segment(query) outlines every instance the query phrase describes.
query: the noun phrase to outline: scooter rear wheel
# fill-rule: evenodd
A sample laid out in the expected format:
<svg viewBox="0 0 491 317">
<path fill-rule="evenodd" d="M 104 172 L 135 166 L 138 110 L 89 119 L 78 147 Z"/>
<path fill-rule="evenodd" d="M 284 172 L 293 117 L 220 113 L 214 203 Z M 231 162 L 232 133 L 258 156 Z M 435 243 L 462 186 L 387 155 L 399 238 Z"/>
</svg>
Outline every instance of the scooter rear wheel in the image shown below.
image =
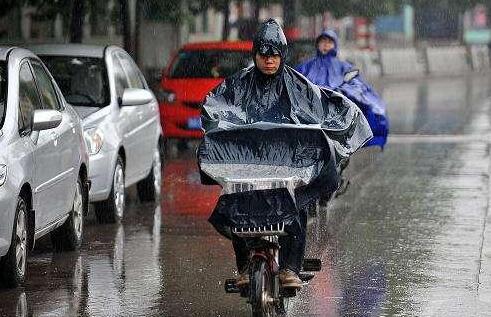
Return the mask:
<svg viewBox="0 0 491 317">
<path fill-rule="evenodd" d="M 250 286 L 250 301 L 252 308 L 252 317 L 271 317 L 276 316 L 276 309 L 273 297 L 273 278 L 270 270 L 265 260 L 261 259 L 256 259 L 251 266 L 250 279 L 251 277 Z"/>
</svg>

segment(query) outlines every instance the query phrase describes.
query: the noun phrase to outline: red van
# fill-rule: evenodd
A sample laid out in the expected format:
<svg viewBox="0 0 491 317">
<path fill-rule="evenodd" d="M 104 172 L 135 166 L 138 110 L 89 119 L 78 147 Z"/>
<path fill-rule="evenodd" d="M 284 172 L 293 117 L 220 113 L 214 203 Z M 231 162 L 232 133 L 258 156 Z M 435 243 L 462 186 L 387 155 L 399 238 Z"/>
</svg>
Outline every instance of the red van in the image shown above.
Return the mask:
<svg viewBox="0 0 491 317">
<path fill-rule="evenodd" d="M 161 121 L 165 138 L 185 139 L 202 137 L 200 118 L 200 107 L 207 94 L 227 77 L 248 66 L 252 63 L 252 42 L 243 41 L 235 42 L 213 42 L 191 43 L 183 46 L 171 60 L 169 65 L 162 74 L 161 86 L 163 95 L 160 105 Z"/>
</svg>

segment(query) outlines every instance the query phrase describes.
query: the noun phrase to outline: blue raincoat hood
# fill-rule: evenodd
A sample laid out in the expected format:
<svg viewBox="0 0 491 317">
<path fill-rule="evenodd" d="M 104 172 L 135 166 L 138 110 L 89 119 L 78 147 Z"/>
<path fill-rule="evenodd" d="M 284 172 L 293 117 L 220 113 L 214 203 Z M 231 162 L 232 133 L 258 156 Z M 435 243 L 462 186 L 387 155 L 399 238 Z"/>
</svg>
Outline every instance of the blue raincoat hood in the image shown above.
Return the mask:
<svg viewBox="0 0 491 317">
<path fill-rule="evenodd" d="M 344 74 L 352 69 L 352 65 L 337 58 L 339 52 L 338 43 L 338 37 L 334 31 L 329 30 L 321 33 L 316 40 L 316 47 L 321 38 L 326 37 L 332 39 L 335 45 L 335 47 L 326 54 L 322 54 L 317 48 L 317 55 L 313 58 L 302 64 L 298 65 L 296 69 L 314 83 L 314 84 L 331 89 L 335 89 L 342 85 L 344 81 Z"/>
<path fill-rule="evenodd" d="M 324 31 L 317 37 L 316 42 L 316 47 L 317 47 L 320 40 L 324 38 L 328 38 L 332 40 L 334 43 L 334 48 L 330 50 L 327 54 L 322 54 L 317 48 L 317 56 L 320 57 L 328 55 L 331 56 L 336 57 L 338 53 L 338 50 L 339 42 L 337 34 L 334 31 L 330 30 L 326 30 L 328 31 Z"/>
<path fill-rule="evenodd" d="M 349 82 L 344 82 L 344 75 L 353 69 L 353 65 L 337 58 L 339 51 L 337 34 L 332 29 L 321 33 L 316 40 L 316 47 L 320 39 L 326 37 L 332 39 L 336 46 L 326 54 L 322 54 L 318 49 L 315 57 L 297 66 L 296 69 L 316 85 L 338 91 L 347 97 L 356 104 L 362 110 L 370 125 L 374 138 L 366 144 L 366 146 L 377 145 L 382 147 L 386 144 L 389 126 L 386 110 L 386 104 L 378 94 L 373 89 L 361 76 L 357 76 Z"/>
</svg>

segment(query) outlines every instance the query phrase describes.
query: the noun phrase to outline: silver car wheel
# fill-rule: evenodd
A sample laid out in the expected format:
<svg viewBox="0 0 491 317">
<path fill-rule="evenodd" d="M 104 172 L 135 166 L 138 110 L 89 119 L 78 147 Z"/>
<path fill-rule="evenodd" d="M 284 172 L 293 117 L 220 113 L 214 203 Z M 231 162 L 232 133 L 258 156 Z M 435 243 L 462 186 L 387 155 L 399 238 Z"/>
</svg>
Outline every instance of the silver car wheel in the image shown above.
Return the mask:
<svg viewBox="0 0 491 317">
<path fill-rule="evenodd" d="M 22 205 L 18 212 L 16 227 L 15 240 L 16 267 L 21 276 L 25 275 L 26 268 L 27 254 L 27 239 L 26 218 L 26 214 L 25 205 Z"/>
<path fill-rule="evenodd" d="M 123 167 L 119 164 L 117 164 L 115 169 L 114 176 L 113 184 L 114 196 L 115 208 L 116 214 L 119 219 L 123 217 L 125 201 L 125 191 L 124 174 Z"/>
<path fill-rule="evenodd" d="M 156 149 L 153 156 L 153 172 L 154 184 L 155 196 L 160 198 L 161 194 L 161 187 L 162 177 L 161 172 L 162 174 L 161 167 L 161 161 L 160 154 L 158 149 Z"/>
<path fill-rule="evenodd" d="M 83 226 L 83 214 L 84 210 L 81 185 L 80 182 L 77 182 L 77 186 L 74 199 L 73 208 L 73 221 L 74 231 L 77 237 L 77 239 L 80 239 L 82 234 Z"/>
</svg>

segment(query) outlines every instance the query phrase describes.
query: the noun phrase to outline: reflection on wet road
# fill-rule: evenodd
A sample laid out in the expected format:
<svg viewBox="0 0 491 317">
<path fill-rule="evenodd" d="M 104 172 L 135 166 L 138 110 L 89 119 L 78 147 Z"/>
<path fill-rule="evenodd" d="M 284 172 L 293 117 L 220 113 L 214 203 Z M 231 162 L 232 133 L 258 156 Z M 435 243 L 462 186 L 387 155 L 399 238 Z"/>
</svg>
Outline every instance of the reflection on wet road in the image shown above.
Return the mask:
<svg viewBox="0 0 491 317">
<path fill-rule="evenodd" d="M 351 162 L 352 184 L 347 193 L 335 200 L 309 221 L 308 255 L 323 258 L 323 269 L 291 304 L 291 316 L 491 316 L 491 228 L 486 223 L 489 213 L 491 106 L 490 77 L 444 79 L 388 83 L 380 86 L 389 105 L 393 136 L 384 152 L 368 167 L 361 154 Z M 219 236 L 206 221 L 215 204 L 220 188 L 200 185 L 193 151 L 189 150 L 167 159 L 164 172 L 163 199 L 160 205 L 140 204 L 133 192 L 123 225 L 100 225 L 90 220 L 86 227 L 84 247 L 80 253 L 52 253 L 48 241 L 41 242 L 29 261 L 28 282 L 25 287 L 13 291 L 0 289 L 0 316 L 250 316 L 245 300 L 223 291 L 223 281 L 234 275 L 234 260 L 230 242 Z"/>
</svg>

